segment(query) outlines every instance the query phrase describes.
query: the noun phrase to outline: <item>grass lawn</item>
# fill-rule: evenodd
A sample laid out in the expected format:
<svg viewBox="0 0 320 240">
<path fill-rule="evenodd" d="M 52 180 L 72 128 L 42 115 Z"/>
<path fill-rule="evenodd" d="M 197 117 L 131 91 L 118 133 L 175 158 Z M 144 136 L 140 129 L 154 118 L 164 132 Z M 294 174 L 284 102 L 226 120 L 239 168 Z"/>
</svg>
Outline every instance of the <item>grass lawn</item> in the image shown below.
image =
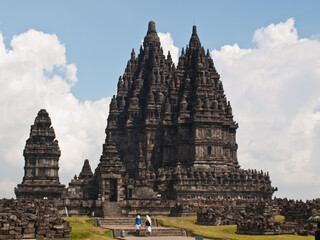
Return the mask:
<svg viewBox="0 0 320 240">
<path fill-rule="evenodd" d="M 70 239 L 91 240 L 110 240 L 114 238 L 112 238 L 109 230 L 106 230 L 99 227 L 95 227 L 94 224 L 94 219 L 87 217 L 64 217 L 63 219 L 69 222 L 71 227 L 72 227 L 72 231 L 70 235 Z"/>
<path fill-rule="evenodd" d="M 160 225 L 171 227 L 176 227 L 181 228 L 188 229 L 192 235 L 197 236 L 202 236 L 208 238 L 228 238 L 240 240 L 310 240 L 315 238 L 313 237 L 308 237 L 289 235 L 274 235 L 270 236 L 252 235 L 239 235 L 235 234 L 236 230 L 236 225 L 224 226 L 206 226 L 196 225 L 196 216 L 190 217 L 156 217 Z M 71 227 L 72 227 L 72 231 L 70 235 L 70 239 L 89 240 L 109 240 L 113 239 L 109 231 L 98 227 L 94 227 L 94 219 L 87 217 L 64 217 L 63 219 L 69 222 Z M 277 216 L 275 220 L 278 221 L 283 221 L 283 217 Z"/>
<path fill-rule="evenodd" d="M 192 235 L 198 236 L 202 236 L 208 238 L 228 238 L 240 240 L 310 240 L 315 238 L 313 236 L 307 237 L 302 236 L 286 235 L 274 235 L 270 236 L 254 235 L 240 235 L 236 234 L 236 225 L 222 226 L 208 226 L 196 225 L 196 216 L 190 217 L 155 217 L 158 219 L 158 223 L 164 226 L 173 227 L 177 227 L 181 228 L 188 229 Z M 280 221 L 283 219 L 280 217 L 276 220 Z"/>
</svg>

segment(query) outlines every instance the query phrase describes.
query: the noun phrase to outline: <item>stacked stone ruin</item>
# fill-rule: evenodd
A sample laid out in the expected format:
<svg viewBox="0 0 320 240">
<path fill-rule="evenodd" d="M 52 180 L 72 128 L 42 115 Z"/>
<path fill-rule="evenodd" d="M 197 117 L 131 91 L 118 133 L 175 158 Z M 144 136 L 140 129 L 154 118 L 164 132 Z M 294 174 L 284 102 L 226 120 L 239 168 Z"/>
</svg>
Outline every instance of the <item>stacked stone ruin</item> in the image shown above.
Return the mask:
<svg viewBox="0 0 320 240">
<path fill-rule="evenodd" d="M 35 199 L 31 201 L 27 199 L 16 200 L 12 199 L 2 199 L 0 202 L 0 239 L 69 239 L 71 228 L 68 223 L 61 218 L 56 207 L 51 201 L 45 200 L 39 200 Z"/>
<path fill-rule="evenodd" d="M 177 66 L 173 63 L 170 52 L 165 56 L 155 27 L 155 23 L 151 21 L 137 57 L 133 49 L 124 74 L 119 78 L 117 94 L 112 98 L 106 131 L 106 138 L 99 163 L 93 174 L 87 159 L 80 174 L 71 181 L 68 188 L 59 183 L 58 175 L 60 151 L 48 113 L 41 109 L 31 129 L 30 137 L 27 141 L 24 153 L 25 161 L 25 175 L 23 181 L 15 190 L 17 198 L 53 198 L 61 214 L 87 215 L 93 212 L 105 216 L 141 214 L 145 213 L 161 215 L 194 215 L 202 204 L 211 204 L 219 200 L 233 199 L 250 200 L 270 200 L 276 188 L 272 188 L 269 174 L 261 171 L 241 169 L 237 157 L 236 132 L 238 125 L 233 118 L 231 105 L 224 94 L 223 85 L 217 72 L 209 52 L 202 47 L 194 25 L 189 43 L 182 51 Z"/>
<path fill-rule="evenodd" d="M 267 235 L 290 234 L 308 236 L 314 235 L 317 228 L 316 223 L 311 223 L 306 220 L 314 214 L 320 212 L 320 202 L 316 200 L 308 201 L 307 202 L 283 199 L 276 199 L 272 200 L 249 200 L 245 201 L 241 200 L 221 200 L 211 204 L 212 205 L 203 205 L 198 208 L 197 217 L 197 224 L 204 225 L 212 225 L 216 226 L 223 225 L 237 225 L 237 234 L 256 235 Z M 284 217 L 284 222 L 275 222 L 275 215 L 280 215 Z"/>
<path fill-rule="evenodd" d="M 307 219 L 313 214 L 320 211 L 320 203 L 314 200 L 305 202 L 283 199 L 275 199 L 275 200 L 264 202 L 263 201 L 257 202 L 247 206 L 245 211 L 242 214 L 237 223 L 237 234 L 251 234 L 255 235 L 257 234 L 264 235 L 287 234 L 291 234 L 307 236 L 313 235 L 317 229 L 316 223 L 307 222 Z M 284 216 L 284 223 L 275 222 L 275 218 L 276 214 Z"/>
<path fill-rule="evenodd" d="M 307 236 L 310 235 L 314 235 L 314 233 L 317 228 L 315 223 L 310 223 L 306 221 L 312 215 L 320 212 L 320 200 L 308 200 L 304 202 L 300 200 L 289 200 L 285 198 L 283 199 L 274 199 L 275 205 L 279 206 L 279 213 L 285 217 L 285 222 L 281 228 L 285 230 L 290 229 L 290 227 L 294 226 L 294 230 L 295 234 Z"/>
<path fill-rule="evenodd" d="M 281 223 L 275 221 L 275 217 L 278 212 L 277 206 L 271 201 L 262 201 L 258 202 L 254 202 L 247 205 L 243 212 L 241 211 L 237 221 L 237 233 L 240 234 L 264 235 L 285 234 L 293 234 L 295 231 L 287 232 L 281 232 Z"/>
<path fill-rule="evenodd" d="M 224 199 L 226 200 L 217 200 L 209 205 L 205 205 L 203 204 L 198 207 L 197 216 L 197 224 L 202 225 L 210 225 L 214 226 L 227 225 L 236 225 L 241 218 L 241 215 L 245 212 L 246 208 L 250 203 L 257 202 L 257 200 L 240 200 L 242 199 L 234 200 L 230 200 Z"/>
</svg>

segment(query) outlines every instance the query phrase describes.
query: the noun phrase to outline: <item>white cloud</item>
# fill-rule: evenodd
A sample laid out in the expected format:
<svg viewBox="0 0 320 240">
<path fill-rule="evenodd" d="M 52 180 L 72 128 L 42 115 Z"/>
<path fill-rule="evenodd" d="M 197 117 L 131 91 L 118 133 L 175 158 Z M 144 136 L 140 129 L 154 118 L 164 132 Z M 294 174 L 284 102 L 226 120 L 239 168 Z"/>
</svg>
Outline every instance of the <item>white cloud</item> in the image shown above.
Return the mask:
<svg viewBox="0 0 320 240">
<path fill-rule="evenodd" d="M 5 178 L 1 180 L 0 183 L 1 194 L 4 196 L 13 195 L 14 189 L 15 186 L 16 188 L 16 184 L 15 182 L 8 179 L 9 178 Z"/>
<path fill-rule="evenodd" d="M 160 39 L 161 45 L 163 49 L 165 57 L 166 56 L 167 56 L 169 50 L 171 55 L 173 63 L 177 66 L 178 60 L 178 58 L 179 48 L 174 45 L 174 42 L 172 38 L 170 33 L 163 33 L 159 32 L 158 35 Z"/>
<path fill-rule="evenodd" d="M 239 122 L 238 138 L 239 148 L 239 163 L 246 168 L 258 168 L 270 171 L 274 186 L 279 186 L 279 191 L 276 196 L 307 199 L 315 198 L 320 196 L 320 178 L 318 171 L 320 165 L 319 161 L 320 123 L 320 41 L 308 39 L 299 39 L 294 23 L 294 19 L 291 18 L 278 24 L 272 24 L 265 28 L 258 29 L 253 36 L 253 40 L 259 48 L 251 49 L 241 49 L 237 44 L 224 46 L 219 50 L 212 51 L 212 55 L 225 87 L 227 97 L 231 100 L 234 112 L 235 120 Z"/>
<path fill-rule="evenodd" d="M 104 132 L 110 98 L 104 98 L 94 102 L 89 101 L 81 102 L 70 92 L 71 88 L 77 81 L 76 73 L 78 68 L 73 64 L 68 64 L 66 60 L 66 51 L 64 46 L 54 34 L 48 34 L 34 30 L 30 30 L 25 33 L 13 37 L 11 43 L 12 50 L 7 50 L 4 43 L 2 34 L 0 32 L 0 111 L 2 118 L 0 122 L 0 163 L 7 164 L 11 167 L 23 168 L 24 160 L 22 155 L 25 143 L 29 135 L 30 127 L 33 123 L 38 111 L 42 108 L 47 109 L 51 118 L 62 153 L 60 160 L 60 177 L 63 183 L 68 183 L 74 174 L 78 174 L 81 169 L 84 159 L 89 158 L 93 169 L 97 166 L 105 136 Z M 0 175 L 10 180 L 13 173 L 1 168 Z M 20 184 L 23 176 L 20 176 Z"/>
<path fill-rule="evenodd" d="M 270 24 L 268 27 L 259 29 L 256 31 L 253 37 L 253 42 L 257 43 L 257 45 L 261 48 L 270 48 L 281 45 L 295 44 L 298 40 L 298 36 L 296 28 L 294 26 L 294 22 L 295 22 L 293 18 L 289 18 L 285 23 L 281 22 L 278 24 Z"/>
</svg>

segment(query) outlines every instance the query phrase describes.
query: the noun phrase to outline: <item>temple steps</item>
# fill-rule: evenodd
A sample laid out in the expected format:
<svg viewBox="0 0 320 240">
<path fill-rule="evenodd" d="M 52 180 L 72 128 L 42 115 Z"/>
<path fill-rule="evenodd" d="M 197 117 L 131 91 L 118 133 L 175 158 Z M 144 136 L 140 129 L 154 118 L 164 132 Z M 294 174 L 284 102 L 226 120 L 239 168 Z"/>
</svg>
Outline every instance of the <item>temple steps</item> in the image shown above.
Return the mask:
<svg viewBox="0 0 320 240">
<path fill-rule="evenodd" d="M 123 218 L 125 217 L 119 218 L 113 218 L 107 217 L 109 218 L 104 218 L 98 219 L 101 221 L 101 225 L 112 225 L 110 226 L 118 225 L 131 226 L 135 226 L 135 218 Z M 158 226 L 157 220 L 155 219 L 151 219 L 152 223 L 152 226 Z M 142 223 L 144 223 L 144 219 L 145 220 L 142 216 Z"/>
<path fill-rule="evenodd" d="M 96 223 L 97 225 L 100 220 L 100 227 L 105 228 L 103 229 L 108 229 L 112 232 L 113 236 L 113 238 L 122 239 L 121 237 L 124 230 L 125 237 L 126 236 L 145 236 L 146 234 L 144 223 L 144 220 L 139 234 L 136 233 L 135 228 L 135 218 L 104 218 L 102 219 L 96 219 Z M 184 229 L 177 228 L 171 227 L 162 227 L 158 226 L 156 219 L 152 219 L 152 229 L 151 236 L 187 236 L 187 231 Z"/>
<path fill-rule="evenodd" d="M 187 234 L 185 229 L 181 229 L 168 227 L 153 227 L 152 229 L 151 236 L 187 236 Z M 125 236 L 133 235 L 134 236 L 145 236 L 146 234 L 145 228 L 143 227 L 142 227 L 140 232 L 138 235 L 135 231 L 134 227 L 124 227 L 114 226 L 114 228 L 110 228 L 108 229 L 112 230 L 114 238 L 121 238 L 121 232 L 124 231 L 125 231 Z"/>
</svg>

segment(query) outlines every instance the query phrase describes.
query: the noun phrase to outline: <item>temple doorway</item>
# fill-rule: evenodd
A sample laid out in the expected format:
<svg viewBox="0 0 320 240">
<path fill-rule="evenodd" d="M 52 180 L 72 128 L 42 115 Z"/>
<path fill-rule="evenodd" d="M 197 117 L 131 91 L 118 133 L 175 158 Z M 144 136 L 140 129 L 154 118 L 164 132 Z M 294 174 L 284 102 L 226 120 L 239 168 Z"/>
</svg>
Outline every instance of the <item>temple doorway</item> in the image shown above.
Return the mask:
<svg viewBox="0 0 320 240">
<path fill-rule="evenodd" d="M 118 198 L 117 200 L 117 179 L 110 179 L 110 202 L 117 202 Z"/>
</svg>

